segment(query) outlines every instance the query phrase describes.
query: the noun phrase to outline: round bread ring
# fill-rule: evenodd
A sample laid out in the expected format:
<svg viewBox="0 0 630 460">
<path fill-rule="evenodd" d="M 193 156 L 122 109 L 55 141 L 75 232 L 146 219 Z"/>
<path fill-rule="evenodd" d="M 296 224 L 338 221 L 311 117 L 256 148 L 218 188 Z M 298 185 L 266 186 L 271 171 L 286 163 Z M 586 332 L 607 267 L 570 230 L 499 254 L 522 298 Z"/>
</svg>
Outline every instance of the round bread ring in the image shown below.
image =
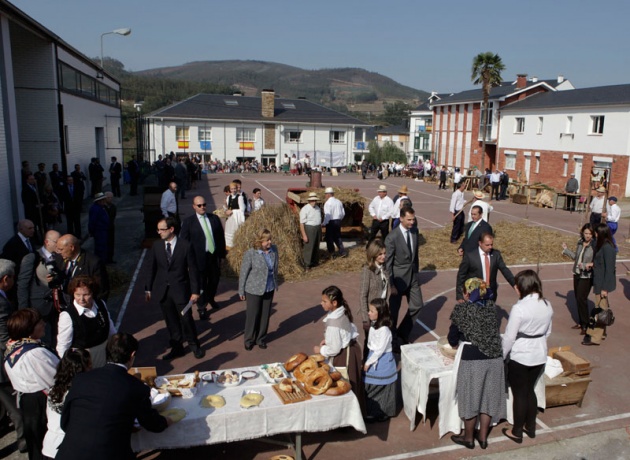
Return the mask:
<svg viewBox="0 0 630 460">
<path fill-rule="evenodd" d="M 329 365 L 325 363 L 320 363 L 320 364 L 319 368 L 324 369 L 326 372 L 330 372 L 331 368 L 330 365 Z"/>
<path fill-rule="evenodd" d="M 291 380 L 288 378 L 284 378 L 278 385 L 279 389 L 283 391 L 288 393 L 292 393 L 293 391 L 293 386 Z"/>
<path fill-rule="evenodd" d="M 305 383 L 305 388 L 308 393 L 315 395 L 320 395 L 324 393 L 329 389 L 332 384 L 332 379 L 324 369 L 318 369 L 313 372 L 309 374 Z"/>
<path fill-rule="evenodd" d="M 338 371 L 332 371 L 334 372 L 330 372 L 329 374 L 334 382 L 335 382 L 339 381 L 342 377 L 342 374 Z"/>
<path fill-rule="evenodd" d="M 307 355 L 301 352 L 294 355 L 286 361 L 284 365 L 286 370 L 289 372 L 291 372 L 299 365 L 307 359 Z"/>
<path fill-rule="evenodd" d="M 325 361 L 326 359 L 327 358 L 323 355 L 319 353 L 311 355 L 308 357 L 319 363 L 321 363 Z"/>
<path fill-rule="evenodd" d="M 335 396 L 342 395 L 348 393 L 351 389 L 351 384 L 345 380 L 341 379 L 341 380 L 336 381 L 334 385 L 329 388 L 324 394 L 331 396 Z"/>
<path fill-rule="evenodd" d="M 318 364 L 312 358 L 308 358 L 297 367 L 293 370 L 295 378 L 304 383 L 306 382 L 307 376 L 318 368 Z"/>
</svg>

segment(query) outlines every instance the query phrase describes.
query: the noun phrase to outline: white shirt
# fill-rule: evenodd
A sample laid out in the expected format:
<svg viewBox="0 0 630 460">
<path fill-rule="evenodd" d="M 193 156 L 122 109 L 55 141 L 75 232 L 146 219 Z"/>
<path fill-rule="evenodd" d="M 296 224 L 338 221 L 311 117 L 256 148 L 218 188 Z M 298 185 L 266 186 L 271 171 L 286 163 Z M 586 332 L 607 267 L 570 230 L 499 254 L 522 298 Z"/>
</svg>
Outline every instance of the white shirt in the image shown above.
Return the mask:
<svg viewBox="0 0 630 460">
<path fill-rule="evenodd" d="M 590 206 L 591 212 L 594 213 L 601 214 L 603 211 L 604 201 L 604 197 L 602 196 L 603 197 L 594 196 L 592 200 L 589 206 Z"/>
<path fill-rule="evenodd" d="M 454 175 L 454 183 L 457 184 L 462 180 L 462 174 L 459 172 L 455 172 Z"/>
<path fill-rule="evenodd" d="M 325 344 L 320 349 L 321 354 L 326 357 L 332 357 L 338 355 L 342 349 L 348 346 L 351 340 L 359 336 L 356 326 L 348 320 L 349 330 L 344 328 L 335 327 L 331 326 L 327 326 L 325 332 Z M 323 321 L 325 323 L 330 319 L 340 318 L 345 316 L 345 307 L 341 306 L 333 311 L 328 313 L 326 317 Z"/>
<path fill-rule="evenodd" d="M 160 206 L 162 213 L 164 217 L 169 217 L 169 212 L 175 214 L 177 213 L 177 206 L 176 197 L 174 193 L 169 189 L 168 189 L 162 194 Z"/>
<path fill-rule="evenodd" d="M 377 195 L 370 204 L 368 209 L 371 216 L 375 219 L 380 219 L 384 220 L 388 219 L 392 217 L 394 213 L 394 204 L 391 198 L 386 196 L 381 199 L 381 197 Z"/>
<path fill-rule="evenodd" d="M 478 206 L 482 208 L 482 219 L 488 222 L 489 212 L 493 211 L 493 206 L 486 202 L 480 199 L 476 199 L 471 205 L 468 212 L 468 222 L 472 221 L 471 211 L 473 207 Z"/>
<path fill-rule="evenodd" d="M 512 308 L 505 332 L 502 337 L 503 354 L 504 358 L 510 353 L 510 359 L 526 366 L 534 366 L 546 363 L 547 355 L 547 337 L 551 334 L 553 310 L 551 304 L 540 299 L 538 294 L 530 294 L 517 302 Z M 538 338 L 516 338 L 518 332 L 533 336 L 544 335 Z"/>
<path fill-rule="evenodd" d="M 452 194 L 451 202 L 450 203 L 449 210 L 452 214 L 453 213 L 460 211 L 463 207 L 465 203 L 464 193 L 458 189 Z"/>
<path fill-rule="evenodd" d="M 300 223 L 309 226 L 321 226 L 322 221 L 320 208 L 317 205 L 313 207 L 309 203 L 300 209 Z"/>
<path fill-rule="evenodd" d="M 407 243 L 407 239 L 412 237 L 411 236 L 411 235 L 407 229 L 402 226 L 404 225 L 399 225 L 398 227 L 402 234 L 406 245 Z M 410 240 L 412 251 L 412 260 L 415 253 L 414 252 L 413 241 L 411 240 Z"/>
<path fill-rule="evenodd" d="M 606 221 L 609 222 L 618 222 L 620 218 L 621 212 L 620 208 L 616 203 L 610 207 L 610 203 L 606 205 L 607 211 Z"/>
<path fill-rule="evenodd" d="M 63 356 L 66 351 L 71 347 L 73 339 L 73 327 L 72 320 L 69 313 L 62 311 L 59 316 L 57 343 L 56 349 L 59 356 Z M 73 305 L 81 317 L 83 315 L 89 318 L 96 318 L 98 310 L 95 301 L 90 309 L 84 308 L 73 301 Z M 116 333 L 116 329 L 112 320 L 111 315 L 109 315 L 109 338 Z"/>
<path fill-rule="evenodd" d="M 43 347 L 39 347 L 26 352 L 11 368 L 8 362 L 5 362 L 5 369 L 14 389 L 23 393 L 34 393 L 40 391 L 46 390 L 53 386 L 55 380 L 56 370 L 59 359 L 51 352 Z"/>
<path fill-rule="evenodd" d="M 253 211 L 258 211 L 265 203 L 263 199 L 262 198 L 258 198 L 253 201 Z"/>
<path fill-rule="evenodd" d="M 490 279 L 484 279 L 486 278 L 485 273 L 486 275 L 486 268 L 485 264 L 486 260 L 486 254 L 479 246 L 478 248 L 479 254 L 480 256 L 483 276 L 484 280 L 487 284 L 489 287 L 490 285 Z M 488 254 L 488 262 L 490 258 L 490 254 Z"/>
<path fill-rule="evenodd" d="M 331 220 L 342 220 L 345 216 L 345 211 L 342 202 L 333 196 L 329 197 L 324 204 L 324 218 L 323 225 L 327 225 Z"/>
<path fill-rule="evenodd" d="M 392 334 L 390 328 L 383 326 L 377 329 L 372 326 L 369 331 L 367 348 L 374 353 L 366 360 L 365 364 L 372 366 L 377 370 L 378 361 L 383 354 L 387 352 L 392 352 Z"/>
<path fill-rule="evenodd" d="M 492 183 L 499 183 L 501 178 L 501 174 L 497 172 L 495 172 L 490 175 L 490 179 Z"/>
<path fill-rule="evenodd" d="M 400 218 L 400 213 L 401 203 L 404 201 L 410 201 L 408 196 L 404 195 L 398 197 L 394 204 L 394 212 L 392 217 L 395 218 Z"/>
</svg>

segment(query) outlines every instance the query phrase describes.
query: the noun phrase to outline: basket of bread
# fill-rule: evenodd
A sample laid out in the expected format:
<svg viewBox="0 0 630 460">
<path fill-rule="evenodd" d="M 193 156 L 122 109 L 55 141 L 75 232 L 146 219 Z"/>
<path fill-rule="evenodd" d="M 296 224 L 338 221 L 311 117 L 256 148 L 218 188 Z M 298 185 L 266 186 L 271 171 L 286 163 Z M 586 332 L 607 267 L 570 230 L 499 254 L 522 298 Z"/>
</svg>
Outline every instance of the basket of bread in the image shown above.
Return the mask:
<svg viewBox="0 0 630 460">
<path fill-rule="evenodd" d="M 172 396 L 181 397 L 191 397 L 195 395 L 197 391 L 197 385 L 200 380 L 198 370 L 193 374 L 184 374 L 169 376 L 160 376 L 155 378 L 154 386 L 158 389 L 168 391 Z"/>
<path fill-rule="evenodd" d="M 292 372 L 295 379 L 299 382 L 306 392 L 312 395 L 321 395 L 336 396 L 348 393 L 351 389 L 351 385 L 347 380 L 343 379 L 341 373 L 329 365 L 325 363 L 325 356 L 318 354 L 308 356 L 304 353 L 297 353 L 289 358 L 284 365 L 287 371 Z"/>
</svg>

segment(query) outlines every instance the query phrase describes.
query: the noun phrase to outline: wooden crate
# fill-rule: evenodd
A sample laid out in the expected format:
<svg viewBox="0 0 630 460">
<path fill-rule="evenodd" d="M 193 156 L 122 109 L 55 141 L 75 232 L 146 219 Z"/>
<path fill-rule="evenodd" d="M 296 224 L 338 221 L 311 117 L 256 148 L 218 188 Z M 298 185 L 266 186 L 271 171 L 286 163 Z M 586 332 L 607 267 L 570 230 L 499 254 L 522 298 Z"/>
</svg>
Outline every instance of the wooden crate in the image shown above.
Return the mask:
<svg viewBox="0 0 630 460">
<path fill-rule="evenodd" d="M 513 203 L 520 204 L 527 204 L 528 199 L 527 195 L 521 194 L 514 194 L 513 193 L 512 198 Z"/>
<path fill-rule="evenodd" d="M 581 407 L 584 397 L 591 379 L 588 377 L 582 377 L 573 375 L 569 376 L 559 376 L 553 379 L 549 379 L 545 374 L 546 408 L 575 404 L 579 407 Z"/>
</svg>

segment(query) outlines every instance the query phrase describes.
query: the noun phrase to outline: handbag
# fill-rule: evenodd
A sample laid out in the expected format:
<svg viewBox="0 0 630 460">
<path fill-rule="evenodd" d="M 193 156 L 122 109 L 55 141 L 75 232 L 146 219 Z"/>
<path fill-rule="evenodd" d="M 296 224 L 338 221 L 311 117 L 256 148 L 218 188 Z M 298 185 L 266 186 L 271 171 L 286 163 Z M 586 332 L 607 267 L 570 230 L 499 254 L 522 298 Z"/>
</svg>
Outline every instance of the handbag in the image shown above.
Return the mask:
<svg viewBox="0 0 630 460">
<path fill-rule="evenodd" d="M 600 308 L 601 307 L 596 307 L 593 311 L 594 318 L 596 327 L 604 328 L 605 327 L 614 325 L 615 317 L 613 311 L 609 308 L 605 310 Z"/>
</svg>

